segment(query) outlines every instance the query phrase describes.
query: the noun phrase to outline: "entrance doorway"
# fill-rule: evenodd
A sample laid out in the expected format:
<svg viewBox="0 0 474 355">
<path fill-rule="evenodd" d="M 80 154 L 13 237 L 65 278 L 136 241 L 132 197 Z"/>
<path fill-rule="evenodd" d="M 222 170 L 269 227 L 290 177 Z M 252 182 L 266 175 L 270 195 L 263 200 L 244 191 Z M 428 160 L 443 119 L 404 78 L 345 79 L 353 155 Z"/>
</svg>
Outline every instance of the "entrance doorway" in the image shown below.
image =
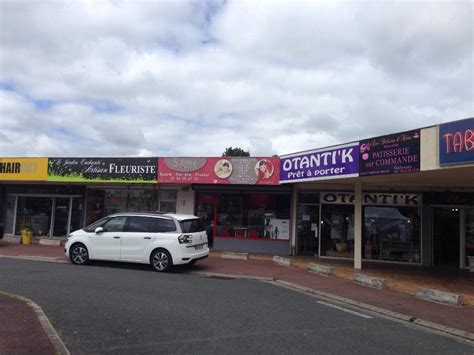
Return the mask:
<svg viewBox="0 0 474 355">
<path fill-rule="evenodd" d="M 319 240 L 319 205 L 309 204 L 300 204 L 298 206 L 296 228 L 297 226 L 297 255 L 308 256 L 318 256 Z"/>
<path fill-rule="evenodd" d="M 460 267 L 460 208 L 433 207 L 433 264 L 436 266 Z"/>
<path fill-rule="evenodd" d="M 206 231 L 208 238 L 208 242 L 209 248 L 213 248 L 214 237 L 216 233 L 216 221 L 218 201 L 217 197 L 212 195 L 206 195 L 202 194 L 199 198 L 197 202 L 197 216 L 201 219 Z"/>
</svg>

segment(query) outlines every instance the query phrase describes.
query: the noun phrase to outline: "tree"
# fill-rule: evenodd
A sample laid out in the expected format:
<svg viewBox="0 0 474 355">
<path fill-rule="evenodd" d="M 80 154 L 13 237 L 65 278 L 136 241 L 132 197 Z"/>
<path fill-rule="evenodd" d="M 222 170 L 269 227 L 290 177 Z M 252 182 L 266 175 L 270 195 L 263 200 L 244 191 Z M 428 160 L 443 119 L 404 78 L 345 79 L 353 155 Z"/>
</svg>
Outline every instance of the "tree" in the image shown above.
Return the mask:
<svg viewBox="0 0 474 355">
<path fill-rule="evenodd" d="M 242 148 L 236 147 L 237 148 L 229 147 L 228 148 L 227 147 L 222 155 L 224 157 L 229 157 L 244 156 L 248 157 L 250 156 L 250 152 L 248 151 L 244 151 Z"/>
</svg>

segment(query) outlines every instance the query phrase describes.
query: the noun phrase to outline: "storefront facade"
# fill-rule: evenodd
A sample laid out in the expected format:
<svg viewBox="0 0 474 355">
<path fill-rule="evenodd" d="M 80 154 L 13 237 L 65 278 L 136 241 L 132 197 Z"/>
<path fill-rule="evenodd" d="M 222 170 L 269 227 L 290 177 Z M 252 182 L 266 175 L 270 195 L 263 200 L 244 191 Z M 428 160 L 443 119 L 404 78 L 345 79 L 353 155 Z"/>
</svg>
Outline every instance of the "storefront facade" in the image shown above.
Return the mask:
<svg viewBox="0 0 474 355">
<path fill-rule="evenodd" d="M 362 261 L 399 263 L 431 266 L 464 268 L 474 262 L 474 202 L 474 118 L 429 127 L 277 157 L 257 157 L 77 158 L 0 158 L 0 234 L 18 235 L 27 227 L 36 238 L 64 238 L 68 233 L 112 213 L 154 211 L 193 214 L 203 218 L 212 248 L 219 250 L 285 255 L 298 255 L 352 259 L 356 268 L 360 268 Z"/>
<path fill-rule="evenodd" d="M 309 255 L 324 258 L 341 258 L 352 259 L 356 268 L 361 267 L 361 261 L 413 264 L 434 267 L 467 268 L 473 255 L 474 227 L 473 218 L 474 186 L 474 118 L 431 127 L 384 136 L 338 146 L 281 156 L 281 184 L 292 183 L 294 191 L 293 203 L 295 207 L 292 249 L 293 255 Z"/>
</svg>

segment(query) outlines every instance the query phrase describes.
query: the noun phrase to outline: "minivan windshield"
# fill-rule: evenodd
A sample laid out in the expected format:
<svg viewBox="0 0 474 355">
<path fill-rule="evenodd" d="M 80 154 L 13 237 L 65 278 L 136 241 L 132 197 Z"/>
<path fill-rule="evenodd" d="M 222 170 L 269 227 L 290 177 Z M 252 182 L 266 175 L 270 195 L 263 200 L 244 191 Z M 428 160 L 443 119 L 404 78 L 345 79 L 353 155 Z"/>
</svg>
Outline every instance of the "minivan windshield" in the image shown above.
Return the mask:
<svg viewBox="0 0 474 355">
<path fill-rule="evenodd" d="M 179 222 L 181 227 L 182 233 L 189 233 L 204 232 L 205 230 L 204 226 L 201 220 L 202 219 L 193 219 L 183 220 Z"/>
<path fill-rule="evenodd" d="M 83 228 L 84 231 L 90 233 L 94 232 L 96 228 L 103 226 L 110 218 L 108 217 L 101 219 Z"/>
</svg>

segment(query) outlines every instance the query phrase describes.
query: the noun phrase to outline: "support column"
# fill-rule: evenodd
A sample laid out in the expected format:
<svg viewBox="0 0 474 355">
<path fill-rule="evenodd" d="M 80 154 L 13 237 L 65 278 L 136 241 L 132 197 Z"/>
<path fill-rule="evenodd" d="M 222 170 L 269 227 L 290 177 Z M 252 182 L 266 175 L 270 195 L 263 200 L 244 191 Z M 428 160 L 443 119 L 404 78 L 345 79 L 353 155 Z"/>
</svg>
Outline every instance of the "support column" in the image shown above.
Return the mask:
<svg viewBox="0 0 474 355">
<path fill-rule="evenodd" d="M 460 207 L 460 237 L 459 235 L 460 241 L 460 268 L 462 269 L 466 267 L 466 261 L 465 263 L 466 255 L 465 241 L 466 233 L 466 208 L 462 207 L 461 209 Z"/>
<path fill-rule="evenodd" d="M 355 190 L 354 213 L 354 269 L 362 269 L 362 184 L 359 180 L 355 184 Z"/>
<path fill-rule="evenodd" d="M 291 236 L 290 241 L 291 239 L 290 246 L 289 255 L 296 255 L 296 245 L 297 231 L 296 227 L 297 221 L 298 199 L 298 191 L 294 186 L 292 189 L 291 205 L 290 210 L 291 221 L 290 225 L 291 229 Z"/>
</svg>

